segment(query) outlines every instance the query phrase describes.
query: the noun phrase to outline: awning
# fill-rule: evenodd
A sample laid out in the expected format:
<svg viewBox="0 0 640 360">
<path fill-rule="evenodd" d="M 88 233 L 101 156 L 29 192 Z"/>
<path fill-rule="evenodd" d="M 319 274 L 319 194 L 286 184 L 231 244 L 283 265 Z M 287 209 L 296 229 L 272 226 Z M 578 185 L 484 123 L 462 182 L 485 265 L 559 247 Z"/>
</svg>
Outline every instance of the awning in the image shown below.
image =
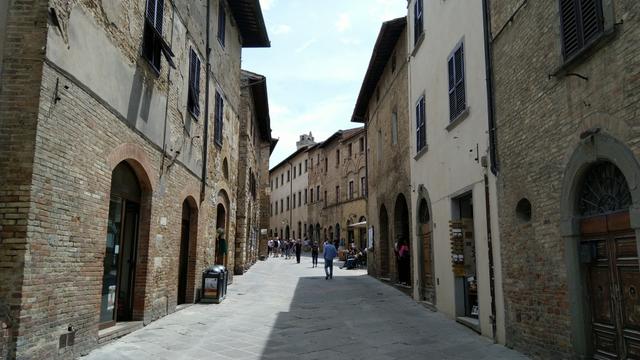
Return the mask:
<svg viewBox="0 0 640 360">
<path fill-rule="evenodd" d="M 347 227 L 351 228 L 366 228 L 367 224 L 366 220 L 358 223 L 351 224 Z"/>
</svg>

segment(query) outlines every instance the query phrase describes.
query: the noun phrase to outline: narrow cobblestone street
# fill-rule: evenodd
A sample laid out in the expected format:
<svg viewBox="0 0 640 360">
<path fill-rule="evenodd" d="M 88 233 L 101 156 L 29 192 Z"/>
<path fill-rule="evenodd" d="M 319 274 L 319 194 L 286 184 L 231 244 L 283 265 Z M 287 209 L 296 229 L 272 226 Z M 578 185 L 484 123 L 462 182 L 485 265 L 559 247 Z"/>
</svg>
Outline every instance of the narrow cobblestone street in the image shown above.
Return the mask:
<svg viewBox="0 0 640 360">
<path fill-rule="evenodd" d="M 333 280 L 324 280 L 322 259 L 318 268 L 311 268 L 311 260 L 306 256 L 301 264 L 281 258 L 270 258 L 264 262 L 258 262 L 245 276 L 237 276 L 230 287 L 227 299 L 220 305 L 194 305 L 158 320 L 146 327 L 94 351 L 83 359 L 94 360 L 105 359 L 379 359 L 523 359 L 523 356 L 476 334 L 442 315 L 428 310 L 397 290 L 370 277 L 362 270 L 342 270 L 336 267 Z"/>
</svg>

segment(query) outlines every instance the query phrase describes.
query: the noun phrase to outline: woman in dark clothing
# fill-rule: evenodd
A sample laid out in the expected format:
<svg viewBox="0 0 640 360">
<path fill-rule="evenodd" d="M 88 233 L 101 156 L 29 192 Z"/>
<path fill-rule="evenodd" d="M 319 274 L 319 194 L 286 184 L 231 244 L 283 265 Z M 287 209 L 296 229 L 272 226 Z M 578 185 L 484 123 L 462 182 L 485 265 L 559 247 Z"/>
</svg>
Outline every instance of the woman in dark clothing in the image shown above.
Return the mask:
<svg viewBox="0 0 640 360">
<path fill-rule="evenodd" d="M 318 244 L 314 241 L 313 241 L 311 246 L 312 262 L 313 267 L 317 267 L 318 259 L 319 248 Z"/>
<path fill-rule="evenodd" d="M 297 263 L 300 263 L 301 253 L 302 248 L 302 244 L 300 240 L 297 240 L 295 243 L 295 250 Z"/>
</svg>

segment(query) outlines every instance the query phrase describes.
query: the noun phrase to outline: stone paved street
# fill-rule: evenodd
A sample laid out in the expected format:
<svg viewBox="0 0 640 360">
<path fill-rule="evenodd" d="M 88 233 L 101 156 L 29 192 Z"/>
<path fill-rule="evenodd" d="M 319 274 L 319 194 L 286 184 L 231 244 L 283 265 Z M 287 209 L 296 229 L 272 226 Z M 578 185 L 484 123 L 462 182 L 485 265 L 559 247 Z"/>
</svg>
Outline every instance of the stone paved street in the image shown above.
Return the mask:
<svg viewBox="0 0 640 360">
<path fill-rule="evenodd" d="M 222 304 L 203 305 L 197 304 L 165 317 L 140 330 L 92 352 L 85 359 L 95 360 L 110 359 L 401 359 L 524 359 L 522 355 L 490 341 L 440 314 L 429 311 L 399 291 L 368 276 L 362 270 L 341 270 L 336 267 L 333 280 L 324 280 L 322 259 L 317 269 L 311 268 L 310 258 L 304 258 L 301 264 L 279 258 L 271 258 L 264 262 L 258 262 L 245 276 L 238 276 L 230 287 L 228 297 Z"/>
</svg>

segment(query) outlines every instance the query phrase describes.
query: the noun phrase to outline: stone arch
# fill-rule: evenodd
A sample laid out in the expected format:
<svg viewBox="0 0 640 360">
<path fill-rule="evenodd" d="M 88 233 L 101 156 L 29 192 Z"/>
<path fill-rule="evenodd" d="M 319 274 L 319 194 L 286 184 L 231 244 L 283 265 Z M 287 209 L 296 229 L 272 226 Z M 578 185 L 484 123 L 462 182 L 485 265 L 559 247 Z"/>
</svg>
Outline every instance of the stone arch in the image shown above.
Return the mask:
<svg viewBox="0 0 640 360">
<path fill-rule="evenodd" d="M 143 191 L 148 192 L 152 192 L 156 184 L 157 175 L 144 149 L 139 145 L 131 143 L 125 143 L 118 146 L 107 155 L 106 160 L 110 170 L 113 171 L 122 161 L 126 161 L 133 169 L 140 182 Z"/>
<path fill-rule="evenodd" d="M 196 270 L 198 235 L 198 203 L 195 196 L 189 195 L 184 200 L 182 206 L 182 221 L 181 236 L 177 253 L 179 255 L 177 276 L 178 275 L 178 296 L 177 304 L 195 302 L 195 288 L 197 287 L 196 278 Z"/>
<path fill-rule="evenodd" d="M 384 204 L 380 206 L 379 217 L 379 225 L 380 229 L 379 233 L 379 237 L 380 267 L 379 274 L 381 277 L 385 277 L 389 276 L 390 270 L 390 257 L 389 220 L 387 211 Z"/>
<path fill-rule="evenodd" d="M 593 134 L 583 139 L 571 155 L 566 165 L 562 183 L 562 190 L 560 200 L 560 232 L 563 238 L 565 253 L 565 262 L 567 274 L 567 284 L 569 292 L 569 306 L 571 318 L 570 325 L 574 350 L 578 356 L 588 357 L 592 350 L 589 307 L 587 300 L 583 277 L 583 267 L 580 262 L 580 243 L 581 233 L 577 202 L 582 181 L 586 172 L 590 166 L 598 162 L 605 161 L 612 163 L 621 171 L 627 182 L 631 196 L 632 203 L 629 209 L 630 223 L 636 234 L 636 239 L 640 238 L 640 164 L 630 149 L 620 141 L 606 134 L 592 130 Z"/>
<path fill-rule="evenodd" d="M 394 207 L 394 231 L 393 229 L 394 237 L 394 244 L 398 242 L 398 249 L 403 242 L 409 247 L 411 246 L 410 233 L 410 224 L 408 205 L 405 195 L 401 193 L 396 196 Z M 411 260 L 407 259 L 397 258 L 398 276 L 399 281 L 412 286 L 411 277 Z"/>
<path fill-rule="evenodd" d="M 223 189 L 218 192 L 216 210 L 216 223 L 215 227 L 216 239 L 216 263 L 227 266 L 227 254 L 230 248 L 231 244 L 229 244 L 229 217 L 230 203 L 228 195 L 226 191 Z"/>
<path fill-rule="evenodd" d="M 427 189 L 422 184 L 418 186 L 418 191 L 416 211 L 416 219 L 415 224 L 417 249 L 416 253 L 418 273 L 419 274 L 418 285 L 418 295 L 420 299 L 435 307 L 436 302 L 435 277 L 433 246 L 432 234 L 433 230 L 431 203 Z"/>
</svg>

